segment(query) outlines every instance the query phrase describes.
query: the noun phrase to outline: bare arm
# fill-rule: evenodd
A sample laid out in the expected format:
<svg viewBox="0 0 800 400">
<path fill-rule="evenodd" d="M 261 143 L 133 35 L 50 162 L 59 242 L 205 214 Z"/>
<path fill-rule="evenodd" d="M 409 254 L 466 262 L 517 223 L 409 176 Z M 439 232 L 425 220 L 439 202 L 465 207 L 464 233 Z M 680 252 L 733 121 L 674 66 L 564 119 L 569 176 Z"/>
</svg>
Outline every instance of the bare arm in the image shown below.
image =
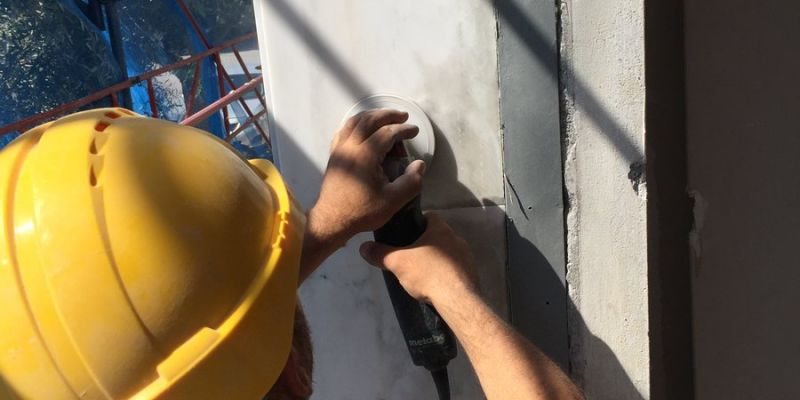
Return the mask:
<svg viewBox="0 0 800 400">
<path fill-rule="evenodd" d="M 386 154 L 396 141 L 410 139 L 418 133 L 418 127 L 404 123 L 409 114 L 394 110 L 382 109 L 362 113 L 349 119 L 335 135 L 328 164 L 317 203 L 308 213 L 301 260 L 299 284 L 303 282 L 323 261 L 340 248 L 354 235 L 361 232 L 374 230 L 383 225 L 403 206 L 416 196 L 420 191 L 424 166 L 423 161 L 416 161 L 410 164 L 404 175 L 390 183 L 382 170 L 381 164 Z"/>
<path fill-rule="evenodd" d="M 528 341 L 496 315 L 478 296 L 472 293 L 467 293 L 446 303 L 440 301 L 436 307 L 455 332 L 465 350 L 477 373 L 488 399 L 580 399 L 581 395 L 559 367 Z"/>
<path fill-rule="evenodd" d="M 417 243 L 410 247 L 399 249 L 372 242 L 365 243 L 361 248 L 362 255 L 371 264 L 388 269 L 394 273 L 409 293 L 416 298 L 430 302 L 435 307 L 450 326 L 461 343 L 474 367 L 488 400 L 577 399 L 581 399 L 582 395 L 557 365 L 494 313 L 478 294 L 476 282 L 472 268 L 472 257 L 466 243 L 438 216 L 429 214 L 427 230 Z M 420 265 L 426 265 L 425 272 L 421 273 Z"/>
</svg>

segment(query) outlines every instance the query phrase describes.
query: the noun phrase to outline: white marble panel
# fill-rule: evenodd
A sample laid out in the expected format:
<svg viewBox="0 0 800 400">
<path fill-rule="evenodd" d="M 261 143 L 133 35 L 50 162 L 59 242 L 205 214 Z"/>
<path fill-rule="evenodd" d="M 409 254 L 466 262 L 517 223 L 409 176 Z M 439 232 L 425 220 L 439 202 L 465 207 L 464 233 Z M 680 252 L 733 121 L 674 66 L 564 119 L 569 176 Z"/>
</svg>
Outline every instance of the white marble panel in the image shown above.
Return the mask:
<svg viewBox="0 0 800 400">
<path fill-rule="evenodd" d="M 437 150 L 426 177 L 422 200 L 426 208 L 449 209 L 442 212 L 473 246 L 486 296 L 494 308 L 506 316 L 504 197 L 497 75 L 496 22 L 492 3 L 480 0 L 408 0 L 404 1 L 300 0 L 254 0 L 270 115 L 270 128 L 279 168 L 303 205 L 309 207 L 315 201 L 328 155 L 330 139 L 350 106 L 363 96 L 376 93 L 391 93 L 412 99 L 425 109 L 435 126 Z M 312 331 L 317 365 L 314 398 L 329 400 L 398 399 L 434 399 L 435 391 L 429 373 L 411 363 L 379 271 L 365 264 L 357 253 L 358 245 L 369 237 L 365 235 L 355 239 L 326 262 L 300 290 Z M 453 399 L 483 399 L 483 395 L 463 353 L 450 365 Z"/>
<path fill-rule="evenodd" d="M 360 98 L 374 93 L 391 93 L 415 100 L 429 114 L 437 130 L 437 153 L 428 177 L 429 187 L 426 205 L 437 208 L 451 208 L 503 202 L 501 127 L 499 119 L 499 89 L 497 79 L 496 20 L 491 2 L 480 0 L 411 0 L 397 1 L 379 0 L 363 1 L 341 0 L 254 0 L 270 112 L 269 117 L 279 166 L 304 205 L 309 206 L 318 194 L 320 175 L 327 159 L 329 142 L 347 110 Z"/>
<path fill-rule="evenodd" d="M 412 364 L 391 306 L 380 271 L 362 261 L 357 252 L 358 245 L 371 238 L 370 234 L 357 237 L 325 263 L 301 288 L 301 296 L 312 332 L 316 365 L 314 398 L 328 400 L 383 399 L 387 400 L 434 399 L 436 394 L 430 375 L 423 369 Z M 505 215 L 502 207 L 477 207 L 439 211 L 471 245 L 475 256 L 483 291 L 493 308 L 505 316 L 507 308 L 505 277 Z M 484 398 L 476 378 L 464 353 L 460 351 L 459 356 L 449 365 L 453 400 L 471 400 Z"/>
</svg>

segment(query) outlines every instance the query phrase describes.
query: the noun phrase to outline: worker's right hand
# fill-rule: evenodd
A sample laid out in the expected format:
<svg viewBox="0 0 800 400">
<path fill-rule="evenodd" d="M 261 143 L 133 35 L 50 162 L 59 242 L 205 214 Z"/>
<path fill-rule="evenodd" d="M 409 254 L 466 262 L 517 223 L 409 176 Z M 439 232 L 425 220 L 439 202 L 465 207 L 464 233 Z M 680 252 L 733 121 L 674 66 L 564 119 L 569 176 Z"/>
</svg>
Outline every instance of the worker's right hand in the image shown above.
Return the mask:
<svg viewBox="0 0 800 400">
<path fill-rule="evenodd" d="M 387 109 L 381 109 L 361 113 L 347 120 L 335 136 L 329 161 L 322 184 L 319 199 L 309 214 L 310 228 L 341 245 L 357 233 L 374 230 L 382 226 L 402 207 L 419 194 L 426 165 L 420 160 L 412 162 L 402 176 L 389 183 L 381 165 L 387 153 L 397 141 L 413 138 L 419 131 L 418 127 L 404 123 L 408 118 L 408 113 Z"/>
<path fill-rule="evenodd" d="M 478 282 L 474 267 L 474 260 L 469 247 L 465 241 L 455 233 L 442 217 L 433 213 L 427 213 L 427 229 L 414 245 L 401 248 L 394 247 L 375 242 L 365 242 L 360 249 L 361 256 L 370 264 L 391 271 L 408 293 L 417 299 L 428 302 L 438 307 L 442 302 L 454 300 L 465 294 L 478 294 Z"/>
</svg>

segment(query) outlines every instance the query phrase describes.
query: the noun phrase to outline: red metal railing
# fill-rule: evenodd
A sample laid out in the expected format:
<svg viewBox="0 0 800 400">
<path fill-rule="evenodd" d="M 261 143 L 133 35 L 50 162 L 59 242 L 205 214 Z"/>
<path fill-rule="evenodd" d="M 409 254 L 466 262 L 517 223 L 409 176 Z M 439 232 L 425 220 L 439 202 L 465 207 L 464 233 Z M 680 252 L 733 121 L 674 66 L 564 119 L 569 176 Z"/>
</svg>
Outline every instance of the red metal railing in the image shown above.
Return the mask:
<svg viewBox="0 0 800 400">
<path fill-rule="evenodd" d="M 194 30 L 205 46 L 206 50 L 174 63 L 127 79 L 117 84 L 41 113 L 0 127 L 0 136 L 14 132 L 20 132 L 65 114 L 70 113 L 99 100 L 106 98 L 115 106 L 119 106 L 119 93 L 145 81 L 152 117 L 158 117 L 159 113 L 153 80 L 157 76 L 193 65 L 194 75 L 190 92 L 185 100 L 186 104 L 186 113 L 180 124 L 195 126 L 204 121 L 214 114 L 221 111 L 223 115 L 226 142 L 230 141 L 252 125 L 270 148 L 271 143 L 266 130 L 262 124 L 266 111 L 266 102 L 258 87 L 263 83 L 263 76 L 254 77 L 248 69 L 236 46 L 255 37 L 255 32 L 247 34 L 215 46 L 210 43 L 183 0 L 175 0 L 190 21 Z M 221 97 L 208 106 L 194 112 L 194 102 L 199 86 L 201 62 L 209 56 L 216 66 Z M 232 51 L 248 81 L 240 86 L 236 85 L 224 67 L 220 54 L 226 51 Z M 228 119 L 228 106 L 238 101 L 248 118 L 233 130 Z M 249 93 L 254 93 L 263 107 L 260 112 L 254 114 L 243 97 Z"/>
</svg>

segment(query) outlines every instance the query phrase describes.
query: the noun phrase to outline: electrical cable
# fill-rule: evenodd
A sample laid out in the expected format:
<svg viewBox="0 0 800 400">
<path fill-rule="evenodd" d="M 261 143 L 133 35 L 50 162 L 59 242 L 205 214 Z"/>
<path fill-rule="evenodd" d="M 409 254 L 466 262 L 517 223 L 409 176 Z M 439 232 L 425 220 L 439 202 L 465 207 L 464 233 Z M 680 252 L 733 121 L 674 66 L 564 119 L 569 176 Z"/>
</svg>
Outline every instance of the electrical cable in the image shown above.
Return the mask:
<svg viewBox="0 0 800 400">
<path fill-rule="evenodd" d="M 450 387 L 448 374 L 446 366 L 443 368 L 431 371 L 432 376 L 438 393 L 439 400 L 450 400 Z"/>
</svg>

